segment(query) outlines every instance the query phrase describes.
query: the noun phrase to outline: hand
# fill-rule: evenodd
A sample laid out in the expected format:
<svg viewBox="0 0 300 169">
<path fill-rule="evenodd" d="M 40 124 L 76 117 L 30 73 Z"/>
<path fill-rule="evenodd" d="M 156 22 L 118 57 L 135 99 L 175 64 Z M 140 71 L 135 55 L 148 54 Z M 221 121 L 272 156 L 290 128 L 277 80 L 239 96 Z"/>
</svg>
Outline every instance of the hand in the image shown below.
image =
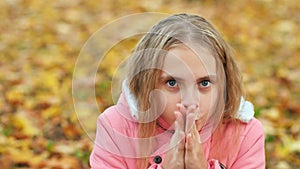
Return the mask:
<svg viewBox="0 0 300 169">
<path fill-rule="evenodd" d="M 170 142 L 169 149 L 170 149 L 167 153 L 166 155 L 162 167 L 168 169 L 184 169 L 184 158 L 185 148 L 185 144 L 184 121 L 182 114 L 179 112 L 175 112 L 176 119 L 175 124 L 175 132 L 172 137 Z"/>
<path fill-rule="evenodd" d="M 195 109 L 193 108 L 189 108 L 186 116 L 186 124 L 185 151 L 185 158 L 184 160 L 185 164 L 185 168 L 190 169 L 207 169 L 207 164 L 208 166 L 206 159 L 202 146 L 200 136 L 195 123 L 196 116 Z"/>
<path fill-rule="evenodd" d="M 195 123 L 196 111 L 195 107 L 190 107 L 187 109 L 181 105 L 177 105 L 179 111 L 175 112 L 176 119 L 175 124 L 175 132 L 171 139 L 170 145 L 170 149 L 166 155 L 163 165 L 163 168 L 174 169 L 207 169 L 207 162 L 203 151 L 199 134 Z"/>
</svg>

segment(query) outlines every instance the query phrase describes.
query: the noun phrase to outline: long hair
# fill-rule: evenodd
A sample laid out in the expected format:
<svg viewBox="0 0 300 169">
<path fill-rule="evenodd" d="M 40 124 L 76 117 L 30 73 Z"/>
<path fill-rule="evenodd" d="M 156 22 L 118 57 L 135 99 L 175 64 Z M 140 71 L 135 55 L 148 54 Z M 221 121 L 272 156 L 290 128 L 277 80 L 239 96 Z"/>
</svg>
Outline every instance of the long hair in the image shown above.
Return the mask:
<svg viewBox="0 0 300 169">
<path fill-rule="evenodd" d="M 217 30 L 208 21 L 201 17 L 196 15 L 182 14 L 176 14 L 162 20 L 152 27 L 142 38 L 137 45 L 128 63 L 128 72 L 127 81 L 129 88 L 135 97 L 137 102 L 139 112 L 139 118 L 144 119 L 152 117 L 155 112 L 151 111 L 147 111 L 150 107 L 149 97 L 151 92 L 158 87 L 158 83 L 165 57 L 165 52 L 171 47 L 175 45 L 188 44 L 195 46 L 203 47 L 209 51 L 214 58 L 216 62 L 217 73 L 219 80 L 223 82 L 218 91 L 218 98 L 220 98 L 217 103 L 214 110 L 216 113 L 214 114 L 215 118 L 219 118 L 217 130 L 222 131 L 222 123 L 234 123 L 236 114 L 240 103 L 240 99 L 243 94 L 242 87 L 242 80 L 240 72 L 233 58 L 233 53 L 230 47 L 225 41 Z M 155 135 L 156 127 L 156 119 L 144 123 L 140 123 L 138 129 L 138 136 L 141 138 L 150 138 Z M 141 145 L 139 150 L 151 154 L 151 150 L 154 140 L 149 139 L 149 143 L 146 147 Z M 148 161 L 145 157 L 138 160 L 138 168 L 143 169 L 148 167 Z M 214 133 L 218 133 L 218 137 L 222 137 L 222 133 L 217 131 Z M 211 153 L 211 156 L 218 156 L 218 153 Z M 219 144 L 219 146 L 230 147 L 227 145 Z"/>
</svg>

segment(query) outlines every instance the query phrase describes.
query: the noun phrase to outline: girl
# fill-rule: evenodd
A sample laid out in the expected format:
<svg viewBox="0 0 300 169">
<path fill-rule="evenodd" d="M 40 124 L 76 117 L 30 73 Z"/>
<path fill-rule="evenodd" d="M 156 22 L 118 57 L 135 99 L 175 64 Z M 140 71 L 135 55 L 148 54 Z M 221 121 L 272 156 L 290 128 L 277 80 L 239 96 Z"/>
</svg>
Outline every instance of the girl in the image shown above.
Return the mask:
<svg viewBox="0 0 300 169">
<path fill-rule="evenodd" d="M 242 78 L 233 57 L 231 49 L 218 32 L 210 23 L 203 18 L 195 15 L 177 14 L 164 19 L 152 27 L 149 31 L 140 41 L 129 59 L 126 79 L 123 83 L 122 93 L 117 104 L 109 108 L 98 117 L 95 145 L 90 158 L 90 164 L 93 169 L 123 168 L 136 169 L 163 169 L 220 169 L 224 168 L 237 169 L 265 169 L 264 136 L 261 123 L 253 117 L 254 113 L 252 103 L 243 100 L 242 83 Z"/>
</svg>

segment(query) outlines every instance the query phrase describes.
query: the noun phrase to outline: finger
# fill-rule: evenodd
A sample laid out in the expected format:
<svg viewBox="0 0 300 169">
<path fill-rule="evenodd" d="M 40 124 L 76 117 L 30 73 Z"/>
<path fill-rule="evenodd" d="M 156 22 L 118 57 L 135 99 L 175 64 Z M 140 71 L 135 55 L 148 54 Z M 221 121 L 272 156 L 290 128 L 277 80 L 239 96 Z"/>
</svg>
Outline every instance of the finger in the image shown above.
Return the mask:
<svg viewBox="0 0 300 169">
<path fill-rule="evenodd" d="M 188 133 L 186 136 L 186 140 L 185 147 L 186 151 L 191 151 L 193 146 L 193 138 L 191 137 L 193 137 L 191 133 Z"/>
<path fill-rule="evenodd" d="M 196 148 L 193 146 L 197 146 L 201 145 L 200 136 L 198 131 L 197 130 L 195 123 L 193 123 L 190 130 L 186 135 L 186 139 L 185 137 L 186 142 L 185 147 L 187 151 L 190 151 L 194 149 L 192 148 Z"/>
<path fill-rule="evenodd" d="M 195 113 L 190 113 L 188 114 L 187 115 L 185 125 L 185 132 L 186 134 L 190 132 L 192 128 L 195 123 Z"/>
<path fill-rule="evenodd" d="M 170 145 L 173 149 L 174 148 L 184 149 L 185 135 L 184 131 L 182 129 L 182 124 L 179 124 L 180 122 L 176 120 L 175 123 L 175 132 L 172 137 L 171 140 Z"/>
<path fill-rule="evenodd" d="M 194 144 L 193 141 L 193 135 L 189 134 L 188 133 L 186 140 L 186 145 L 184 161 L 186 169 L 187 168 L 207 168 L 207 163 L 205 155 L 201 144 Z M 197 161 L 197 163 L 194 162 Z"/>
<path fill-rule="evenodd" d="M 201 141 L 199 131 L 198 132 L 197 127 L 195 123 L 194 122 L 191 128 L 191 132 L 190 133 L 192 134 L 194 142 L 196 143 L 194 144 L 201 144 Z"/>
<path fill-rule="evenodd" d="M 177 129 L 173 135 L 170 142 L 169 147 L 171 149 L 176 152 L 178 152 L 182 150 L 184 150 L 185 146 L 185 133 L 181 130 L 177 128 L 181 128 L 179 127 L 178 126 L 178 122 L 175 122 L 175 126 Z"/>
<path fill-rule="evenodd" d="M 194 112 L 196 108 L 196 105 L 190 105 L 187 110 L 189 112 Z"/>
<path fill-rule="evenodd" d="M 177 123 L 176 127 L 175 125 L 175 133 L 176 131 L 176 130 L 181 131 L 185 130 L 184 129 L 184 122 L 185 124 L 183 116 L 179 111 L 175 111 L 174 113 L 176 118 L 175 123 Z"/>
<path fill-rule="evenodd" d="M 201 143 L 195 141 L 196 136 L 194 134 L 190 133 L 189 132 L 186 136 L 185 154 L 185 164 L 186 168 L 207 168 L 207 163 L 203 149 Z M 197 161 L 197 163 L 194 162 Z"/>
<path fill-rule="evenodd" d="M 191 129 L 187 135 L 186 133 L 185 156 L 185 166 L 188 168 L 207 168 L 207 164 L 205 156 L 200 139 L 199 132 L 197 131 L 196 124 L 194 123 L 192 123 L 192 125 Z M 198 163 L 195 163 L 195 161 L 198 161 Z"/>
<path fill-rule="evenodd" d="M 177 110 L 183 113 L 186 113 L 187 111 L 187 110 L 183 104 L 179 103 L 175 105 L 177 106 L 176 107 L 179 109 Z"/>
<path fill-rule="evenodd" d="M 171 139 L 170 148 L 166 154 L 166 155 L 163 161 L 163 168 L 183 168 L 184 162 L 184 145 L 182 145 L 183 139 L 178 140 L 180 139 L 178 138 L 182 138 L 184 134 L 182 131 L 178 131 L 174 133 Z M 175 123 L 176 127 L 178 124 L 176 124 L 178 122 L 175 122 Z"/>
<path fill-rule="evenodd" d="M 178 145 L 178 149 L 180 150 L 184 150 L 185 146 L 185 134 L 183 130 L 183 124 L 179 124 L 180 123 L 176 121 L 175 124 L 176 125 L 176 129 L 174 135 L 176 138 L 174 139 L 178 140 L 176 142 Z M 183 123 L 183 119 L 182 122 Z"/>
<path fill-rule="evenodd" d="M 186 116 L 186 120 L 185 125 L 186 123 L 185 128 L 185 132 L 188 133 L 192 126 L 195 122 L 196 118 L 196 105 L 192 105 L 188 107 Z"/>
<path fill-rule="evenodd" d="M 186 143 L 185 138 L 185 134 L 182 130 L 179 134 L 179 136 L 181 139 L 178 145 L 178 149 L 180 153 L 184 153 L 185 149 L 185 143 L 186 145 L 185 141 Z"/>
<path fill-rule="evenodd" d="M 195 123 L 194 121 L 191 125 L 190 129 L 186 135 L 187 137 L 186 139 L 188 143 L 195 144 L 201 144 L 200 139 L 199 131 L 198 131 Z"/>
<path fill-rule="evenodd" d="M 174 113 L 176 117 L 174 124 L 175 131 L 171 139 L 170 146 L 170 148 L 179 149 L 181 150 L 184 149 L 185 145 L 185 140 L 184 125 L 184 121 L 182 115 L 179 111 L 175 111 Z"/>
</svg>

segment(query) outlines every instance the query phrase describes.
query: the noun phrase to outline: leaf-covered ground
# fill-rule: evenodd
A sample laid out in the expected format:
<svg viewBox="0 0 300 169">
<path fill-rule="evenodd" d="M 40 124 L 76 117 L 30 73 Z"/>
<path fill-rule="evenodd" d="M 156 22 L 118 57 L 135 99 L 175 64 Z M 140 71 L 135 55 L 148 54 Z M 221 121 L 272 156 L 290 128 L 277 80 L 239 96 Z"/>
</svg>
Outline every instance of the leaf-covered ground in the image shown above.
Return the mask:
<svg viewBox="0 0 300 169">
<path fill-rule="evenodd" d="M 293 0 L 256 0 L 252 1 L 216 0 L 207 1 L 187 0 L 129 1 L 113 0 L 89 1 L 77 0 L 70 1 L 6 0 L 0 2 L 0 140 L 0 163 L 1 169 L 39 168 L 50 169 L 82 169 L 89 168 L 88 159 L 93 143 L 80 125 L 96 126 L 92 124 L 80 124 L 73 106 L 72 91 L 72 76 L 76 60 L 83 45 L 92 34 L 107 23 L 125 15 L 141 12 L 159 12 L 174 13 L 185 12 L 199 14 L 211 20 L 223 34 L 235 50 L 237 60 L 243 72 L 247 98 L 255 104 L 257 118 L 261 120 L 264 126 L 266 137 L 267 168 L 286 169 L 300 168 L 300 40 L 300 3 Z M 110 89 L 110 79 L 122 55 L 128 55 L 137 39 L 125 41 L 117 45 L 107 54 L 109 58 L 98 72 L 96 86 L 96 94 L 100 111 L 112 104 Z"/>
</svg>

